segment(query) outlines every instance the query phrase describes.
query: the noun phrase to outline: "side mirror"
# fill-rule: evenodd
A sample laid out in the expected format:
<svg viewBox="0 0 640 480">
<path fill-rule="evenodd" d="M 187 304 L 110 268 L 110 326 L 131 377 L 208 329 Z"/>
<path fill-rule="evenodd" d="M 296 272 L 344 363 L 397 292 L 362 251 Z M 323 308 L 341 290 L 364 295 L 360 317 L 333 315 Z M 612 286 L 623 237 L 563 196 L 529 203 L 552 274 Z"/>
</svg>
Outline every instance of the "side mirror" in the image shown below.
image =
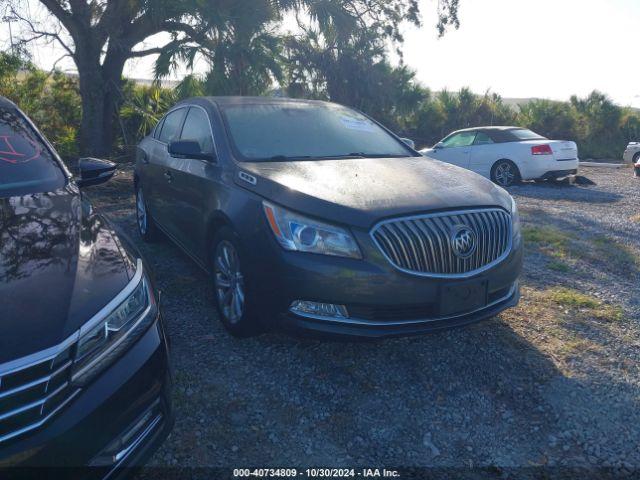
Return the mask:
<svg viewBox="0 0 640 480">
<path fill-rule="evenodd" d="M 194 140 L 179 140 L 177 141 L 173 141 L 168 144 L 168 151 L 171 156 L 177 158 L 184 158 L 214 161 L 215 157 L 213 153 L 202 152 L 199 142 Z"/>
<path fill-rule="evenodd" d="M 406 144 L 413 149 L 415 149 L 415 143 L 412 139 L 401 137 L 400 139 Z"/>
<path fill-rule="evenodd" d="M 79 177 L 76 182 L 79 188 L 101 184 L 109 180 L 114 174 L 116 170 L 116 164 L 110 161 L 90 157 L 88 158 L 80 158 L 78 162 L 78 171 Z"/>
<path fill-rule="evenodd" d="M 436 150 L 444 148 L 444 145 L 440 142 L 436 143 L 433 147 L 432 146 L 433 150 Z"/>
</svg>

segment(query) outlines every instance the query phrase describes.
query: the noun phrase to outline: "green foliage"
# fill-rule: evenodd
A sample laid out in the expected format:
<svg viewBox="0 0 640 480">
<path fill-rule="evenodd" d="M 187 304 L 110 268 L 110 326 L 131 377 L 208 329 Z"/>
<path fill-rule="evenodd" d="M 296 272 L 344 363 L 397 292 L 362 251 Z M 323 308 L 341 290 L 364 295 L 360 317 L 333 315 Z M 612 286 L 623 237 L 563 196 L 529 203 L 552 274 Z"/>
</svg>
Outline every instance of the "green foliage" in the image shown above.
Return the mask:
<svg viewBox="0 0 640 480">
<path fill-rule="evenodd" d="M 177 100 L 176 92 L 156 85 L 148 86 L 139 86 L 128 80 L 123 91 L 123 103 L 120 112 L 122 142 L 127 146 L 135 145 L 154 128 L 157 123 L 166 112 Z"/>
<path fill-rule="evenodd" d="M 81 114 L 80 100 L 77 80 L 57 71 L 48 74 L 35 68 L 23 57 L 6 53 L 0 52 L 0 94 L 12 100 L 30 117 L 43 133 L 53 144 L 60 155 L 64 158 L 70 158 L 78 155 L 77 136 Z"/>
</svg>

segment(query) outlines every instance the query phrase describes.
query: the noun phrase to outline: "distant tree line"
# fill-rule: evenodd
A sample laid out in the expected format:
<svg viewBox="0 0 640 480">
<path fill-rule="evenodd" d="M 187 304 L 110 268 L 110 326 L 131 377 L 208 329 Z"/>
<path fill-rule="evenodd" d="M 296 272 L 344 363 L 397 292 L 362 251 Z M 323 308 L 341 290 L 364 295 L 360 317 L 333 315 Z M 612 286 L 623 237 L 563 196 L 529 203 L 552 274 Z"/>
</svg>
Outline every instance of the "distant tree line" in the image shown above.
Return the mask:
<svg viewBox="0 0 640 480">
<path fill-rule="evenodd" d="M 245 49 L 239 49 L 240 60 L 232 51 L 218 52 L 225 67 L 212 70 L 204 76 L 189 75 L 173 90 L 158 85 L 142 86 L 123 79 L 118 114 L 115 119 L 115 134 L 109 156 L 126 158 L 134 145 L 149 132 L 166 111 L 178 100 L 197 95 L 225 95 L 230 94 L 279 95 L 330 100 L 354 107 L 370 115 L 401 135 L 413 138 L 419 146 L 432 145 L 453 130 L 480 125 L 517 125 L 527 127 L 550 138 L 574 140 L 579 144 L 581 158 L 620 158 L 628 141 L 640 141 L 640 111 L 615 105 L 606 95 L 596 91 L 584 98 L 573 97 L 567 102 L 532 100 L 520 105 L 509 105 L 496 93 L 475 94 L 465 88 L 458 92 L 433 92 L 417 83 L 413 72 L 406 66 L 391 66 L 383 49 L 362 52 L 364 44 L 352 43 L 342 46 L 340 55 L 306 35 L 303 41 L 299 38 L 282 38 L 275 52 L 265 46 L 247 57 Z M 81 154 L 79 136 L 82 114 L 82 104 L 78 80 L 56 71 L 47 73 L 35 68 L 24 55 L 0 53 L 0 93 L 16 102 L 41 128 L 66 158 Z M 235 62 L 252 66 L 248 68 L 234 67 Z M 180 58 L 188 58 L 183 51 Z"/>
</svg>

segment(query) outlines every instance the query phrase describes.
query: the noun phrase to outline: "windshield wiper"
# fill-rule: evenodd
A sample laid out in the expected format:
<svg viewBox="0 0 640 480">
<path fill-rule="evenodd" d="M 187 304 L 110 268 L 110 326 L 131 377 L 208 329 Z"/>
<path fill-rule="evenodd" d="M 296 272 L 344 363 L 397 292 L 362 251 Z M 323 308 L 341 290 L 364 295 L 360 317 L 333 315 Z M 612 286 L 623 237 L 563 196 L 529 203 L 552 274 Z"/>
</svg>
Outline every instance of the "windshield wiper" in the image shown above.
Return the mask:
<svg viewBox="0 0 640 480">
<path fill-rule="evenodd" d="M 399 158 L 407 156 L 407 155 L 392 154 L 386 153 L 374 153 L 358 152 L 354 152 L 347 155 L 350 156 L 364 158 Z"/>
<path fill-rule="evenodd" d="M 293 155 L 289 156 L 280 154 L 269 157 L 253 159 L 253 161 L 278 162 L 306 160 L 319 160 L 342 159 L 380 158 L 396 158 L 403 157 L 406 155 L 390 154 L 383 154 L 360 152 L 353 152 L 347 154 L 325 155 L 321 156 L 317 155 Z"/>
<path fill-rule="evenodd" d="M 313 158 L 315 157 L 307 156 L 296 156 L 278 155 L 274 155 L 274 156 L 263 158 L 259 158 L 254 160 L 261 161 L 273 161 L 277 162 L 282 161 L 289 161 L 303 159 L 308 159 Z"/>
</svg>

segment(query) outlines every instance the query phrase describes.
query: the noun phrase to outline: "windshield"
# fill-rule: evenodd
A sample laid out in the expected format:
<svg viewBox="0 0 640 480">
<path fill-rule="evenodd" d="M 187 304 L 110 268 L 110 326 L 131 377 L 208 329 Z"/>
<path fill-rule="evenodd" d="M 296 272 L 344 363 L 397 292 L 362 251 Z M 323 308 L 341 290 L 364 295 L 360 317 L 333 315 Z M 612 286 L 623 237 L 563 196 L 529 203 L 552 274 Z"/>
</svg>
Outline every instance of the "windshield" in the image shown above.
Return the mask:
<svg viewBox="0 0 640 480">
<path fill-rule="evenodd" d="M 0 197 L 29 194 L 55 190 L 65 185 L 65 176 L 60 166 L 52 157 L 48 149 L 42 143 L 33 130 L 20 115 L 11 110 L 0 108 Z"/>
<path fill-rule="evenodd" d="M 546 138 L 530 130 L 526 129 L 514 129 L 509 131 L 517 140 L 535 140 L 544 139 Z"/>
<path fill-rule="evenodd" d="M 325 158 L 381 157 L 401 157 L 414 156 L 410 149 L 365 116 L 345 107 L 330 104 L 284 103 L 221 106 L 230 137 L 237 153 L 244 160 L 259 161 L 299 160 Z"/>
</svg>

